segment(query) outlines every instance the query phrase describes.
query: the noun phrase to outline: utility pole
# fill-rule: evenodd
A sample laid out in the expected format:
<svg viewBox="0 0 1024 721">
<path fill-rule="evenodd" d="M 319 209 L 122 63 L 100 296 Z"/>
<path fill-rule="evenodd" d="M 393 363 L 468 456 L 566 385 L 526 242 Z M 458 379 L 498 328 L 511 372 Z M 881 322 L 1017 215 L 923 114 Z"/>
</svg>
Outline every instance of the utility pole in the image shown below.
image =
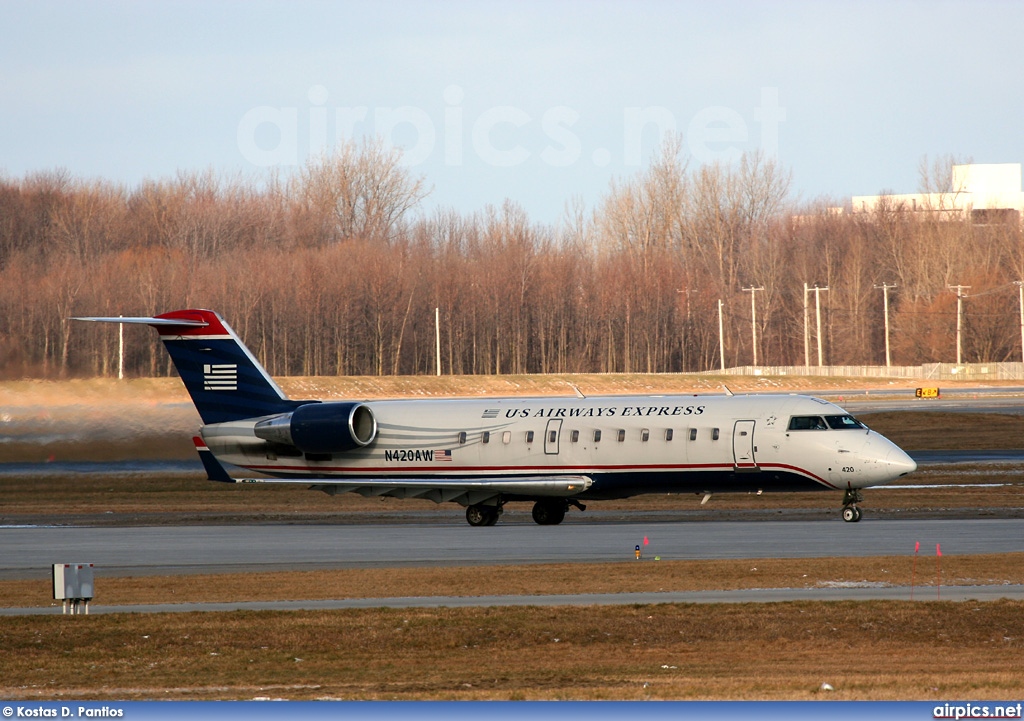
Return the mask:
<svg viewBox="0 0 1024 721">
<path fill-rule="evenodd" d="M 809 348 L 809 315 L 808 296 L 809 288 L 808 284 L 804 282 L 803 308 L 804 330 L 805 367 L 809 368 L 810 363 Z"/>
<path fill-rule="evenodd" d="M 680 340 L 681 360 L 681 371 L 685 373 L 687 369 L 686 356 L 686 333 L 688 332 L 690 323 L 690 308 L 688 300 L 690 289 L 679 289 L 676 293 L 684 295 L 686 306 L 686 317 L 683 330 Z"/>
<path fill-rule="evenodd" d="M 962 292 L 971 288 L 970 286 L 955 285 L 950 285 L 948 289 L 953 290 L 957 293 L 957 315 L 956 338 L 957 356 L 956 363 L 959 367 L 962 362 L 962 299 L 968 296 Z"/>
<path fill-rule="evenodd" d="M 751 287 L 749 288 L 742 288 L 743 292 L 751 292 L 752 312 L 752 336 L 753 358 L 753 367 L 758 366 L 757 349 L 756 316 L 756 292 L 765 290 L 763 287 Z"/>
<path fill-rule="evenodd" d="M 441 376 L 441 359 L 440 338 L 439 307 L 435 307 L 435 327 L 436 349 L 436 372 L 437 376 Z"/>
<path fill-rule="evenodd" d="M 820 300 L 820 291 L 828 291 L 829 287 L 820 288 L 815 284 L 816 312 L 816 323 L 818 363 L 819 368 L 823 365 L 823 355 L 822 346 L 821 325 Z"/>
<path fill-rule="evenodd" d="M 891 367 L 890 342 L 889 308 L 888 299 L 888 291 L 897 287 L 895 284 L 889 285 L 883 282 L 883 285 L 875 285 L 874 288 L 883 290 L 884 314 L 885 342 L 886 367 Z"/>
<path fill-rule="evenodd" d="M 119 323 L 119 349 L 118 372 L 118 379 L 123 381 L 124 375 L 124 323 Z M 119 317 L 123 317 L 121 314 Z"/>
<path fill-rule="evenodd" d="M 1022 361 L 1024 361 L 1024 281 L 1015 281 L 1014 284 L 1018 286 L 1019 290 L 1020 325 L 1021 332 L 1022 354 Z"/>
<path fill-rule="evenodd" d="M 721 372 L 725 372 L 724 347 L 723 316 L 723 302 L 720 298 L 718 301 L 718 319 L 719 341 L 720 365 Z"/>
</svg>

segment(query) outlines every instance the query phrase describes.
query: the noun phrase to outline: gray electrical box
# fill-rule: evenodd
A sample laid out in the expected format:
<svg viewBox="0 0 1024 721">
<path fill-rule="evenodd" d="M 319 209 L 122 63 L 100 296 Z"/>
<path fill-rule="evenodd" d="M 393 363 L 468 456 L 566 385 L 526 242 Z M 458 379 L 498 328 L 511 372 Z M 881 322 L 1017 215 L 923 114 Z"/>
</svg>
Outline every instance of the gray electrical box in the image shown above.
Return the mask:
<svg viewBox="0 0 1024 721">
<path fill-rule="evenodd" d="M 63 601 L 64 614 L 68 612 L 69 604 L 72 614 L 79 613 L 79 604 L 84 604 L 85 613 L 88 614 L 88 604 L 94 596 L 94 565 L 90 563 L 64 563 L 52 565 L 53 593 L 53 599 Z"/>
</svg>

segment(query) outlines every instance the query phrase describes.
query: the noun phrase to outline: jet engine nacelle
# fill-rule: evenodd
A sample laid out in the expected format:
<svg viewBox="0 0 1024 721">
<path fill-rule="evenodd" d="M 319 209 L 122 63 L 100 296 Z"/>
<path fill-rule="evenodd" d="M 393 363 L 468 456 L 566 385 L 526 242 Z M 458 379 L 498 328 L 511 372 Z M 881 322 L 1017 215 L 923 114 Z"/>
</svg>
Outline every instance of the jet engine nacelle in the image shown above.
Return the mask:
<svg viewBox="0 0 1024 721">
<path fill-rule="evenodd" d="M 376 438 L 377 424 L 371 409 L 362 403 L 348 402 L 329 402 L 303 405 L 290 412 L 257 422 L 254 429 L 255 436 L 270 442 L 292 446 L 305 453 L 314 454 L 338 453 L 369 445 Z"/>
</svg>

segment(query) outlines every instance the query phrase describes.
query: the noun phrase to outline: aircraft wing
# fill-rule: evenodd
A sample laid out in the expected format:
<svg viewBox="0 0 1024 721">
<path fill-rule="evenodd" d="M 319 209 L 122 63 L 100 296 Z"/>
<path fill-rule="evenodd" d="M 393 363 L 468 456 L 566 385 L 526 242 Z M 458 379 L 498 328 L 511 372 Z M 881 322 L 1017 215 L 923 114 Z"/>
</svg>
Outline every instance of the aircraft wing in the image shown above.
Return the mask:
<svg viewBox="0 0 1024 721">
<path fill-rule="evenodd" d="M 365 497 L 386 496 L 401 498 L 424 498 L 438 503 L 452 501 L 465 505 L 483 504 L 500 496 L 517 495 L 569 498 L 582 493 L 590 487 L 592 480 L 586 476 L 576 475 L 531 476 L 510 478 L 467 478 L 451 479 L 423 478 L 375 479 L 358 482 L 340 480 L 336 482 L 328 481 L 315 484 L 312 489 L 321 490 L 331 495 L 347 492 L 355 492 Z"/>
<path fill-rule="evenodd" d="M 592 479 L 582 475 L 548 475 L 495 478 L 488 477 L 447 479 L 431 477 L 421 478 L 368 479 L 364 480 L 294 479 L 295 483 L 313 483 L 310 489 L 323 491 L 330 495 L 351 492 L 367 497 L 386 496 L 400 498 L 424 498 L 438 503 L 452 501 L 465 505 L 481 504 L 503 495 L 514 495 L 569 498 L 580 494 L 592 486 Z M 233 478 L 214 456 L 199 436 L 192 438 L 209 479 L 214 481 L 239 483 L 288 482 L 279 478 Z"/>
</svg>

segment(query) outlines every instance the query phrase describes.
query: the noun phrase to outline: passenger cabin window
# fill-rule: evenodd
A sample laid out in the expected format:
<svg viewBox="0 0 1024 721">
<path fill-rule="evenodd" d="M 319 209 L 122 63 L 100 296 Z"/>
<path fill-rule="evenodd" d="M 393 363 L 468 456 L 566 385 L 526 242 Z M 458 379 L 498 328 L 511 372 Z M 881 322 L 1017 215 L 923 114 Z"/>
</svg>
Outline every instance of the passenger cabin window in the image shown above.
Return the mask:
<svg viewBox="0 0 1024 721">
<path fill-rule="evenodd" d="M 602 432 L 601 430 L 595 430 L 594 433 L 594 442 L 601 442 Z"/>
<path fill-rule="evenodd" d="M 505 431 L 502 435 L 502 442 L 505 444 L 509 444 L 511 441 L 511 435 L 512 437 L 511 431 Z"/>
<path fill-rule="evenodd" d="M 712 440 L 716 440 L 715 441 L 719 440 L 720 435 L 720 431 L 718 428 L 714 428 L 713 430 L 712 428 Z"/>
<path fill-rule="evenodd" d="M 571 442 L 574 443 L 578 442 L 579 438 L 579 431 L 577 430 L 572 430 L 570 436 Z"/>
<path fill-rule="evenodd" d="M 672 441 L 673 439 L 673 429 L 670 428 L 665 430 L 665 440 L 668 441 Z"/>
<path fill-rule="evenodd" d="M 489 443 L 490 437 L 490 432 L 485 430 L 482 434 L 481 442 L 485 444 Z"/>
<path fill-rule="evenodd" d="M 697 438 L 697 429 L 695 428 L 691 428 L 689 432 L 689 437 L 690 441 L 695 441 Z"/>
<path fill-rule="evenodd" d="M 797 430 L 826 430 L 827 426 L 823 418 L 819 416 L 793 416 L 790 421 L 788 430 L 792 431 Z"/>
<path fill-rule="evenodd" d="M 526 441 L 528 444 L 532 444 L 534 440 L 534 431 L 531 430 L 526 432 Z"/>
<path fill-rule="evenodd" d="M 553 430 L 551 430 L 550 432 L 549 430 L 549 435 L 548 442 L 552 444 L 556 442 L 557 440 L 557 431 Z"/>
<path fill-rule="evenodd" d="M 458 440 L 459 444 L 465 444 L 467 439 L 467 434 L 465 431 L 461 432 L 460 432 L 458 436 Z"/>
<path fill-rule="evenodd" d="M 646 443 L 649 439 L 650 433 L 649 429 L 642 429 L 641 432 L 641 441 Z"/>
<path fill-rule="evenodd" d="M 618 442 L 624 442 L 626 433 L 624 429 L 619 429 L 618 432 L 617 438 Z"/>
</svg>

